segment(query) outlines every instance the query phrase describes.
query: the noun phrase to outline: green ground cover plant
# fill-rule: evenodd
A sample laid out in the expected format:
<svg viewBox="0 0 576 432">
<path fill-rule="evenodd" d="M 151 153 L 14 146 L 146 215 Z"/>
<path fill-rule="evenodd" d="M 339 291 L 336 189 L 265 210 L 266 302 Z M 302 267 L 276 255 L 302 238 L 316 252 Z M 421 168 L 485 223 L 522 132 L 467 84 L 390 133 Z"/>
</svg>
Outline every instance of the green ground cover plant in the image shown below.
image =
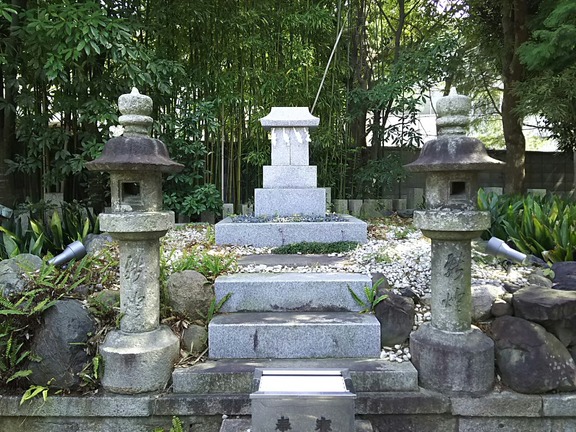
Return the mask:
<svg viewBox="0 0 576 432">
<path fill-rule="evenodd" d="M 348 241 L 340 241 L 338 242 L 327 243 L 311 242 L 304 242 L 291 244 L 278 247 L 272 249 L 271 253 L 278 254 L 325 254 L 347 252 L 353 250 L 358 246 L 358 242 Z"/>
</svg>

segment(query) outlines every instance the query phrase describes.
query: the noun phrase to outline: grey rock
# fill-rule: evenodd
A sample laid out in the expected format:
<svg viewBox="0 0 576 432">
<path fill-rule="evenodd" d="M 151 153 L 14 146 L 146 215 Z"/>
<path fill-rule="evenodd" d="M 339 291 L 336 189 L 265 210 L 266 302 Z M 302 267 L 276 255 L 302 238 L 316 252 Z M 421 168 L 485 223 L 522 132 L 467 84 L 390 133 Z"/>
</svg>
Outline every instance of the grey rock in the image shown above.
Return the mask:
<svg viewBox="0 0 576 432">
<path fill-rule="evenodd" d="M 181 344 L 183 349 L 191 353 L 195 354 L 199 354 L 205 350 L 207 346 L 208 332 L 204 326 L 196 325 L 192 325 L 182 331 Z"/>
<path fill-rule="evenodd" d="M 380 323 L 381 329 L 381 344 L 384 346 L 390 346 L 403 343 L 408 339 L 414 325 L 415 309 L 413 300 L 390 292 L 387 298 L 376 305 L 374 313 Z"/>
<path fill-rule="evenodd" d="M 27 282 L 26 278 L 23 275 L 28 272 L 32 272 L 41 268 L 42 264 L 42 259 L 36 255 L 28 254 L 20 254 L 13 258 L 0 261 L 0 291 L 4 297 L 9 295 L 22 292 L 26 288 Z"/>
<path fill-rule="evenodd" d="M 535 320 L 540 321 L 569 319 L 576 316 L 576 292 L 564 291 L 544 288 L 537 286 L 531 285 L 518 291 L 514 294 L 513 301 L 516 316 L 530 320 Z"/>
<path fill-rule="evenodd" d="M 487 283 L 480 284 L 473 284 L 471 288 L 472 292 L 472 321 L 475 322 L 487 320 L 491 317 L 491 309 L 495 300 L 505 294 L 505 290 L 500 286 Z"/>
<path fill-rule="evenodd" d="M 387 294 L 390 287 L 389 283 L 386 277 L 383 273 L 379 272 L 375 272 L 371 274 L 371 278 L 372 286 L 376 286 L 378 295 L 380 295 Z"/>
<path fill-rule="evenodd" d="M 192 320 L 204 320 L 203 314 L 205 315 L 210 305 L 214 298 L 214 292 L 212 287 L 206 278 L 198 272 L 191 270 L 184 271 L 171 274 L 168 279 L 167 287 L 170 299 L 170 305 L 176 311 L 185 315 Z"/>
<path fill-rule="evenodd" d="M 93 298 L 97 304 L 101 304 L 105 308 L 111 308 L 120 306 L 120 290 L 105 289 L 101 291 L 94 294 Z"/>
<path fill-rule="evenodd" d="M 534 285 L 546 288 L 552 288 L 553 284 L 552 280 L 538 273 L 531 273 L 527 278 L 528 283 L 532 285 Z"/>
<path fill-rule="evenodd" d="M 91 333 L 95 332 L 96 326 L 94 320 L 78 300 L 58 300 L 54 306 L 46 311 L 43 317 L 43 324 L 33 337 L 31 352 L 43 359 L 39 362 L 30 362 L 28 366 L 33 372 L 30 379 L 33 384 L 45 386 L 48 382 L 52 386 L 59 388 L 74 388 L 80 384 L 81 380 L 78 375 L 90 360 L 85 350 L 85 344 L 88 340 Z"/>
<path fill-rule="evenodd" d="M 576 261 L 567 261 L 553 264 L 552 269 L 554 271 L 554 275 L 553 286 L 555 289 L 562 290 L 572 291 L 576 290 Z"/>
<path fill-rule="evenodd" d="M 502 382 L 513 390 L 522 393 L 536 394 L 548 392 L 553 390 L 562 391 L 572 391 L 576 389 L 576 366 L 569 352 L 555 336 L 547 332 L 542 326 L 517 317 L 504 316 L 496 319 L 491 326 L 492 336 L 495 342 L 496 363 L 500 371 Z"/>
<path fill-rule="evenodd" d="M 508 315 L 513 315 L 513 306 L 509 303 L 502 299 L 496 299 L 492 305 L 491 309 L 490 313 L 491 311 L 492 316 L 497 317 Z"/>
<path fill-rule="evenodd" d="M 504 284 L 504 288 L 508 293 L 512 293 L 512 294 L 524 287 L 517 284 L 506 282 Z"/>
<path fill-rule="evenodd" d="M 110 245 L 113 241 L 113 239 L 110 234 L 106 233 L 99 234 L 95 234 L 90 233 L 86 237 L 83 242 L 88 255 L 98 255 L 101 251 L 109 249 Z"/>
</svg>

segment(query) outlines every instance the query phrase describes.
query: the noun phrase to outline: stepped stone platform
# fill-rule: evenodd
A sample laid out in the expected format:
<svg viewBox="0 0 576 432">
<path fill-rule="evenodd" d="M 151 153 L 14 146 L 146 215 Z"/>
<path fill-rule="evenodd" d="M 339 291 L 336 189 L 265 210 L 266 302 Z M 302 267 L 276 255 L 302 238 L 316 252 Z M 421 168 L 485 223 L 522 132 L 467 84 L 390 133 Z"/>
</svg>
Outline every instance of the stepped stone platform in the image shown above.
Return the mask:
<svg viewBox="0 0 576 432">
<path fill-rule="evenodd" d="M 257 247 L 274 247 L 303 242 L 312 242 L 329 243 L 341 241 L 352 241 L 363 243 L 367 242 L 367 226 L 366 222 L 348 215 L 338 215 L 346 220 L 341 222 L 273 222 L 255 223 L 233 222 L 230 217 L 224 219 L 215 225 L 215 240 L 217 245 L 249 245 Z"/>
<path fill-rule="evenodd" d="M 172 376 L 173 381 L 172 388 L 173 393 L 200 394 L 246 394 L 253 391 L 254 369 L 259 368 L 266 368 L 279 369 L 283 368 L 300 369 L 316 369 L 320 368 L 339 369 L 349 369 L 354 391 L 358 393 L 365 392 L 406 392 L 419 390 L 417 372 L 410 362 L 394 363 L 376 358 L 344 358 L 339 359 L 231 359 L 211 360 L 189 367 L 175 369 Z"/>
<path fill-rule="evenodd" d="M 246 312 L 215 316 L 209 324 L 209 358 L 328 358 L 359 357 L 380 357 L 380 325 L 377 319 L 372 315 L 355 312 Z"/>
</svg>

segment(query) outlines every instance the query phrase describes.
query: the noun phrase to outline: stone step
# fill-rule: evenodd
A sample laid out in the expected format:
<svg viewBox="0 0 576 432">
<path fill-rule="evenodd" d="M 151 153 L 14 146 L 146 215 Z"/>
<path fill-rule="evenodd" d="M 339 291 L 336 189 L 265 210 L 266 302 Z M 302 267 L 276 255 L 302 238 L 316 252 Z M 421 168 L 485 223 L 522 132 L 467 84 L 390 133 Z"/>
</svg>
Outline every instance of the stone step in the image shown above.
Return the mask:
<svg viewBox="0 0 576 432">
<path fill-rule="evenodd" d="M 220 432 L 250 432 L 251 423 L 250 419 L 224 419 L 221 427 Z M 355 420 L 355 432 L 373 432 L 374 430 L 369 420 Z"/>
<path fill-rule="evenodd" d="M 211 360 L 189 367 L 175 369 L 172 375 L 173 380 L 172 393 L 201 394 L 248 394 L 254 391 L 253 387 L 254 369 L 259 368 L 266 368 L 279 369 L 283 368 L 298 369 L 349 369 L 353 387 L 355 393 L 370 392 L 401 392 L 418 391 L 418 378 L 416 368 L 409 362 L 398 363 L 376 358 L 343 358 L 339 359 L 241 359 L 231 359 Z"/>
<path fill-rule="evenodd" d="M 368 275 L 349 273 L 305 273 L 290 272 L 286 273 L 239 273 L 231 275 L 218 277 L 215 282 L 215 294 L 218 302 L 230 292 L 231 296 L 223 306 L 220 312 L 252 312 L 297 311 L 305 312 L 324 311 L 330 312 L 343 311 L 359 311 L 363 309 L 353 298 L 349 290 L 353 290 L 360 298 L 366 300 L 364 288 L 371 285 L 371 279 Z"/>
<path fill-rule="evenodd" d="M 214 359 L 219 358 L 318 358 L 371 357 L 378 358 L 380 354 L 380 324 L 373 315 L 350 312 L 245 312 L 219 315 L 213 318 L 209 325 L 209 357 Z"/>
<path fill-rule="evenodd" d="M 230 244 L 237 245 L 250 245 L 258 247 L 273 247 L 302 242 L 315 242 L 328 243 L 342 241 L 353 241 L 361 243 L 367 243 L 367 223 L 349 215 L 339 215 L 345 220 L 341 222 L 285 222 L 281 223 L 273 222 L 256 223 L 242 222 L 233 222 L 230 217 L 224 219 L 215 225 L 215 240 L 218 245 Z"/>
</svg>

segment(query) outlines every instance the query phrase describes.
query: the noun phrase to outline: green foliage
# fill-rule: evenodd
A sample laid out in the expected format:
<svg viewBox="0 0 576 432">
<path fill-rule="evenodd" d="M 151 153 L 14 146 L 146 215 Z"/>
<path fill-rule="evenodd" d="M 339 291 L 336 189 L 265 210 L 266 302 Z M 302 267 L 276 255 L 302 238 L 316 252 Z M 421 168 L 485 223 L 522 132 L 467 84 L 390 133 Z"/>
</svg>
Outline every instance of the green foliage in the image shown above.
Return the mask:
<svg viewBox="0 0 576 432">
<path fill-rule="evenodd" d="M 540 257 L 549 262 L 568 261 L 573 261 L 576 253 L 576 204 L 553 194 L 548 194 L 543 197 L 528 195 L 524 197 L 518 196 L 498 196 L 481 192 L 479 196 L 479 209 L 490 211 L 492 216 L 492 225 L 489 231 L 490 235 L 512 243 L 516 249 L 524 253 Z"/>
<path fill-rule="evenodd" d="M 24 402 L 33 400 L 35 398 L 41 395 L 44 402 L 46 402 L 48 398 L 49 388 L 48 386 L 36 385 L 31 385 L 24 393 L 19 403 L 21 406 Z"/>
<path fill-rule="evenodd" d="M 377 305 L 388 297 L 388 295 L 379 295 L 379 288 L 385 281 L 384 277 L 375 282 L 371 287 L 364 287 L 365 299 L 360 298 L 349 286 L 348 289 L 351 295 L 356 303 L 364 309 L 359 312 L 361 313 L 373 313 Z"/>
<path fill-rule="evenodd" d="M 310 242 L 304 242 L 289 244 L 271 249 L 271 253 L 276 254 L 326 254 L 347 252 L 353 250 L 358 246 L 358 242 L 348 241 L 341 241 L 337 242 L 328 243 Z"/>
<path fill-rule="evenodd" d="M 25 365 L 30 361 L 40 361 L 30 351 L 30 343 L 35 330 L 40 324 L 42 314 L 54 305 L 56 301 L 64 297 L 80 297 L 79 291 L 82 286 L 88 291 L 100 289 L 112 279 L 116 278 L 118 267 L 118 260 L 105 255 L 97 257 L 87 256 L 76 262 L 72 262 L 64 269 L 43 263 L 39 271 L 27 274 L 28 282 L 25 290 L 7 297 L 0 295 L 0 315 L 2 319 L 0 323 L 0 385 L 11 387 L 26 387 L 26 379 L 32 372 Z M 32 386 L 25 392 L 22 402 L 40 395 L 44 397 L 47 393 L 44 386 Z M 88 376 L 93 382 L 92 388 L 97 386 L 98 375 L 96 371 L 99 366 L 98 360 L 93 360 L 91 373 L 86 368 L 83 374 L 88 382 Z"/>
<path fill-rule="evenodd" d="M 22 208 L 30 213 L 30 217 L 27 221 L 27 226 L 23 227 L 22 221 L 14 215 L 0 227 L 2 242 L 0 246 L 0 258 L 10 258 L 22 253 L 29 253 L 39 256 L 43 256 L 47 254 L 57 255 L 65 249 L 67 245 L 77 240 L 81 241 L 90 233 L 99 233 L 99 227 L 98 220 L 89 209 L 82 206 L 76 202 L 70 203 L 62 203 L 61 210 L 56 210 L 51 206 L 41 202 L 36 204 L 28 204 Z"/>
<path fill-rule="evenodd" d="M 161 263 L 161 272 L 167 280 L 169 273 L 181 272 L 187 270 L 193 270 L 198 272 L 205 276 L 212 283 L 219 275 L 235 271 L 237 267 L 236 256 L 228 253 L 219 254 L 211 253 L 198 248 L 193 249 L 184 251 L 181 257 L 173 260 L 169 257 L 168 259 L 163 259 Z"/>
<path fill-rule="evenodd" d="M 204 319 L 205 326 L 207 327 L 213 317 L 217 314 L 232 295 L 232 293 L 227 293 L 218 303 L 215 297 L 211 302 L 208 310 L 205 314 L 198 310 L 198 312 Z"/>
<path fill-rule="evenodd" d="M 184 169 L 178 173 L 170 174 L 167 178 L 164 185 L 164 203 L 166 207 L 182 215 L 197 215 L 206 210 L 218 213 L 223 209 L 220 193 L 214 184 L 204 183 L 208 173 L 205 166 L 206 146 L 202 139 L 204 134 L 212 134 L 216 132 L 219 126 L 215 111 L 215 104 L 211 102 L 200 102 L 194 105 L 182 101 L 176 108 L 174 112 L 164 114 L 155 124 L 158 135 L 166 144 L 169 150 L 171 158 L 184 165 Z"/>
<path fill-rule="evenodd" d="M 184 432 L 184 426 L 179 417 L 173 416 L 172 419 L 172 425 L 168 432 Z M 155 432 L 165 432 L 165 428 L 156 428 L 152 431 Z"/>
<path fill-rule="evenodd" d="M 391 192 L 398 183 L 406 178 L 407 173 L 403 166 L 399 155 L 395 153 L 376 160 L 370 160 L 366 165 L 359 169 L 355 175 L 356 186 L 358 191 L 362 191 L 364 198 L 378 198 L 383 196 L 387 192 Z"/>
</svg>

